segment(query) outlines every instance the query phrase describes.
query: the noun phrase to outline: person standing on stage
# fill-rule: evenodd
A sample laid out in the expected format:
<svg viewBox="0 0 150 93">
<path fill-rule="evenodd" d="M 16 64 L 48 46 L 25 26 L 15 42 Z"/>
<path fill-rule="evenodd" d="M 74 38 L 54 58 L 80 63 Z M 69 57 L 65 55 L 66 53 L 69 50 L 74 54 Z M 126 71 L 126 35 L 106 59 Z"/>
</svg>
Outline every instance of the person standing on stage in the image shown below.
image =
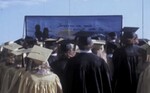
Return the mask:
<svg viewBox="0 0 150 93">
<path fill-rule="evenodd" d="M 40 29 L 41 29 L 39 24 L 36 24 L 35 29 L 35 36 L 36 40 L 41 41 L 42 41 L 42 33 Z"/>
</svg>

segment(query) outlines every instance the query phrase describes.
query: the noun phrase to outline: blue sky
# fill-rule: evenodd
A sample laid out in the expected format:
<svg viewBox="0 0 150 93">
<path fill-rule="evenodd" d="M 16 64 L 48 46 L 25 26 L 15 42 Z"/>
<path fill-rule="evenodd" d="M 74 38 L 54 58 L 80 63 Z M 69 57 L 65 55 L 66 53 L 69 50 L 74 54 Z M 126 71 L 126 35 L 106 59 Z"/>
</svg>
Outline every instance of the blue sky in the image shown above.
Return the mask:
<svg viewBox="0 0 150 93">
<path fill-rule="evenodd" d="M 24 26 L 24 16 L 27 15 L 47 15 L 45 16 L 52 15 L 100 15 L 122 15 L 123 17 L 123 26 L 129 26 L 140 27 L 140 28 L 137 32 L 138 36 L 141 38 L 146 38 L 150 39 L 150 34 L 148 30 L 149 30 L 150 22 L 149 23 L 150 17 L 149 19 L 150 13 L 150 0 L 143 0 L 144 2 L 144 16 L 143 25 L 142 22 L 142 0 L 0 0 L 0 44 L 7 41 L 14 40 L 21 38 L 23 36 Z"/>
</svg>

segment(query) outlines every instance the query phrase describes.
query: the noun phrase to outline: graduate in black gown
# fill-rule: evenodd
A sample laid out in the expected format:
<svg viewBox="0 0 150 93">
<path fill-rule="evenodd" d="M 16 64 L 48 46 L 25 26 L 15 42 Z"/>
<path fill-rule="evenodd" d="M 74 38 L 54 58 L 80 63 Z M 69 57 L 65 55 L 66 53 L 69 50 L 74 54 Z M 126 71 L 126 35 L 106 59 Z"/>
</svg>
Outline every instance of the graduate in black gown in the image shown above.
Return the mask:
<svg viewBox="0 0 150 93">
<path fill-rule="evenodd" d="M 119 43 L 117 41 L 117 34 L 115 32 L 112 32 L 108 33 L 108 35 L 106 45 L 106 52 L 109 58 L 112 58 L 113 54 L 113 53 L 115 50 L 115 49 L 119 48 Z"/>
<path fill-rule="evenodd" d="M 52 71 L 56 74 L 57 74 L 60 79 L 60 81 L 62 85 L 63 88 L 64 86 L 64 74 L 66 65 L 69 59 L 75 55 L 73 54 L 75 54 L 73 50 L 73 45 L 72 47 L 71 43 L 67 42 L 64 42 L 68 40 L 62 40 L 64 41 L 60 43 L 62 44 L 59 44 L 57 56 L 58 56 L 57 59 L 58 60 L 53 61 L 50 65 L 52 69 Z"/>
<path fill-rule="evenodd" d="M 102 58 L 100 58 L 94 54 L 92 53 L 91 49 L 93 44 L 91 38 L 92 37 L 85 36 L 81 36 L 77 39 L 77 43 L 80 50 L 78 54 L 77 52 L 76 55 L 68 61 L 67 66 L 66 64 L 65 81 L 65 85 L 64 93 L 109 93 L 113 92 L 111 90 L 110 78 L 109 76 L 107 64 L 105 62 Z"/>
<path fill-rule="evenodd" d="M 49 38 L 45 38 L 44 43 L 44 47 L 50 49 L 54 50 L 53 51 L 49 58 L 48 59 L 49 64 L 51 65 L 51 63 L 52 63 L 58 59 L 57 52 L 58 48 L 56 43 L 57 39 Z"/>
<path fill-rule="evenodd" d="M 135 31 L 139 28 L 135 27 L 125 27 L 123 28 L 124 34 L 123 32 L 122 40 L 123 46 L 115 51 L 113 55 L 114 72 L 114 76 L 113 80 L 114 82 L 113 86 L 114 90 L 114 93 L 136 93 L 137 85 L 139 77 L 140 72 L 138 72 L 138 65 L 140 62 L 144 62 L 144 56 L 146 52 L 137 45 L 135 43 L 136 36 Z"/>
</svg>

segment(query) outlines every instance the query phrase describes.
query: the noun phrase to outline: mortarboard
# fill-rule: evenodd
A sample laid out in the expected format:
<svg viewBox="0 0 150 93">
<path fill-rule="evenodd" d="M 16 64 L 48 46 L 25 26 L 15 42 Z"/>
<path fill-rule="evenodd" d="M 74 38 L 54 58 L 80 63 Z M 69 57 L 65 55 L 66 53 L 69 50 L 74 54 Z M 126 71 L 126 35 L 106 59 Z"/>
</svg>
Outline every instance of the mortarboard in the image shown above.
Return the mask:
<svg viewBox="0 0 150 93">
<path fill-rule="evenodd" d="M 47 39 L 46 39 L 44 44 L 46 48 L 50 48 L 50 50 L 52 46 L 55 46 L 56 41 L 58 40 L 53 38 L 49 38 Z"/>
<path fill-rule="evenodd" d="M 148 41 L 148 45 L 150 46 L 150 41 Z"/>
<path fill-rule="evenodd" d="M 60 44 L 60 50 L 64 52 L 66 52 L 74 47 L 70 44 L 73 44 L 75 42 L 73 40 L 67 39 L 65 40 L 63 40 L 57 44 Z"/>
<path fill-rule="evenodd" d="M 138 27 L 125 27 L 122 29 L 123 33 L 123 37 L 126 38 L 132 39 L 133 38 L 137 37 L 137 34 L 135 32 L 140 28 Z"/>
<path fill-rule="evenodd" d="M 142 45 L 141 48 L 145 49 L 147 52 L 147 54 L 150 54 L 150 41 L 145 42 L 147 41 L 144 42 L 147 44 Z"/>
<path fill-rule="evenodd" d="M 9 42 L 5 42 L 4 45 L 14 44 L 13 43 L 15 42 L 13 41 L 7 41 Z"/>
<path fill-rule="evenodd" d="M 101 40 L 105 40 L 106 38 L 106 36 L 104 34 L 100 33 L 101 34 L 96 34 L 92 36 L 92 39 Z"/>
<path fill-rule="evenodd" d="M 145 44 L 150 40 L 146 39 L 137 39 L 139 40 L 139 44 L 137 45 L 141 46 Z"/>
<path fill-rule="evenodd" d="M 115 39 L 117 38 L 117 34 L 114 32 L 109 32 L 108 35 L 110 38 Z"/>
<path fill-rule="evenodd" d="M 49 45 L 49 46 L 56 42 L 57 40 L 58 39 L 49 38 L 45 40 L 45 45 Z"/>
<path fill-rule="evenodd" d="M 32 48 L 25 49 L 23 48 L 15 51 L 12 51 L 11 53 L 17 56 L 22 54 L 25 53 L 29 53 L 30 52 Z"/>
<path fill-rule="evenodd" d="M 52 38 L 48 38 L 44 41 L 47 42 L 53 42 L 54 40 L 54 42 L 58 40 L 53 38 Z"/>
<path fill-rule="evenodd" d="M 74 40 L 69 39 L 66 39 L 62 40 L 56 43 L 59 44 L 63 44 L 72 43 L 73 45 L 74 41 Z"/>
<path fill-rule="evenodd" d="M 77 40 L 77 42 L 83 45 L 88 45 L 92 43 L 92 38 L 91 37 L 96 34 L 97 34 L 97 32 L 87 31 L 80 31 L 74 34 L 76 36 Z"/>
<path fill-rule="evenodd" d="M 4 45 L 3 47 L 6 49 L 10 50 L 11 51 L 21 48 L 22 46 L 16 43 L 11 43 L 13 44 Z"/>
<path fill-rule="evenodd" d="M 37 41 L 37 45 L 43 47 L 43 42 Z"/>
<path fill-rule="evenodd" d="M 58 38 L 56 42 L 57 43 L 58 43 L 64 40 L 63 38 Z"/>
<path fill-rule="evenodd" d="M 31 59 L 35 60 L 37 61 L 33 61 L 38 64 L 44 64 L 42 63 L 47 62 L 47 60 L 52 52 L 52 50 L 42 47 L 36 45 L 35 44 L 29 53 L 27 57 Z"/>
<path fill-rule="evenodd" d="M 23 45 L 24 41 L 24 38 L 21 38 L 15 41 L 14 42 L 18 44 Z"/>
<path fill-rule="evenodd" d="M 106 41 L 104 40 L 98 40 L 92 39 L 93 44 L 98 45 L 105 45 L 106 43 Z"/>
</svg>

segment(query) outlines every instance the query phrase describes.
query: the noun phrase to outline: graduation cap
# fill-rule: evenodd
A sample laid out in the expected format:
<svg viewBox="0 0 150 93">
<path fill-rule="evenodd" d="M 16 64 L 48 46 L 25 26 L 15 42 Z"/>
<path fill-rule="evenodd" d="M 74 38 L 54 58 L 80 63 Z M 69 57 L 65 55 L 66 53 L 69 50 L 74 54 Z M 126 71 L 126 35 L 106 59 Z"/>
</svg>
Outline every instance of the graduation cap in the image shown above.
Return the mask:
<svg viewBox="0 0 150 93">
<path fill-rule="evenodd" d="M 16 43 L 11 43 L 13 44 L 4 45 L 3 47 L 6 49 L 11 51 L 16 50 L 22 47 L 22 46 Z"/>
<path fill-rule="evenodd" d="M 150 41 L 145 42 L 147 41 L 144 42 L 147 43 L 143 45 L 140 47 L 146 50 L 148 55 L 150 55 Z"/>
<path fill-rule="evenodd" d="M 106 41 L 104 40 L 98 40 L 92 39 L 93 44 L 96 45 L 105 45 L 106 43 Z"/>
<path fill-rule="evenodd" d="M 36 39 L 35 39 L 32 37 L 26 36 L 24 40 L 23 46 L 26 47 L 32 47 L 37 43 Z"/>
<path fill-rule="evenodd" d="M 101 34 L 96 34 L 92 35 L 92 39 L 101 40 L 105 40 L 106 38 L 106 36 L 104 34 L 100 33 Z"/>
<path fill-rule="evenodd" d="M 135 32 L 140 28 L 138 27 L 125 27 L 121 30 L 124 32 L 123 35 L 124 38 L 128 38 L 131 39 L 137 37 L 137 34 Z"/>
<path fill-rule="evenodd" d="M 58 40 L 53 38 L 52 38 L 48 38 L 44 41 L 47 42 L 53 42 L 54 40 L 54 42 Z"/>
<path fill-rule="evenodd" d="M 42 47 L 35 45 L 34 45 L 27 57 L 36 61 L 33 61 L 38 64 L 42 64 L 46 62 L 47 62 L 47 61 L 49 57 L 52 52 L 52 50 Z"/>
<path fill-rule="evenodd" d="M 56 43 L 59 44 L 65 44 L 70 43 L 74 44 L 75 41 L 71 39 L 64 39 Z"/>
<path fill-rule="evenodd" d="M 58 38 L 56 42 L 57 43 L 58 43 L 64 40 L 63 38 Z"/>
<path fill-rule="evenodd" d="M 74 47 L 71 45 L 74 44 L 74 40 L 66 39 L 64 40 L 63 40 L 57 43 L 60 44 L 60 49 L 62 52 L 66 52 Z"/>
<path fill-rule="evenodd" d="M 58 39 L 51 38 L 47 38 L 49 39 L 46 39 L 44 44 L 46 48 L 52 49 L 50 48 L 55 45 L 57 40 Z"/>
<path fill-rule="evenodd" d="M 23 48 L 15 51 L 12 51 L 11 53 L 17 56 L 22 54 L 25 53 L 29 53 L 30 52 L 32 48 L 28 48 L 28 49 Z"/>
<path fill-rule="evenodd" d="M 14 42 L 18 44 L 23 45 L 24 41 L 24 38 L 21 38 L 15 41 Z"/>
<path fill-rule="evenodd" d="M 109 32 L 108 35 L 111 39 L 116 39 L 117 38 L 117 34 L 114 32 Z"/>
<path fill-rule="evenodd" d="M 150 41 L 148 41 L 148 45 L 150 46 Z"/>
<path fill-rule="evenodd" d="M 87 31 L 80 31 L 74 34 L 76 36 L 78 43 L 82 44 L 83 45 L 88 45 L 92 43 L 92 38 L 91 37 L 96 34 L 97 34 L 97 32 Z"/>
<path fill-rule="evenodd" d="M 43 47 L 43 42 L 37 41 L 37 45 Z"/>
</svg>

